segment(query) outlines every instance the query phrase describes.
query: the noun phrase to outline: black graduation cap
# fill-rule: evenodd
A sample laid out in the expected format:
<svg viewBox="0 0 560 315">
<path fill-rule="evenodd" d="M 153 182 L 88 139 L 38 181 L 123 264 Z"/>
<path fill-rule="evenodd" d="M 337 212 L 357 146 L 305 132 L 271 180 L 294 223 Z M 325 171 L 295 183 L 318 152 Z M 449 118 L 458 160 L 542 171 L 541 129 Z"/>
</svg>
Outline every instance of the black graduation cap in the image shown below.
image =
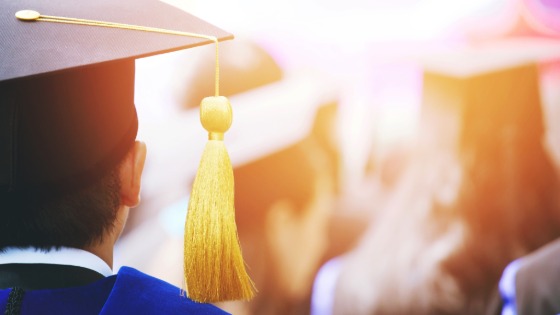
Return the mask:
<svg viewBox="0 0 560 315">
<path fill-rule="evenodd" d="M 91 1 L 59 0 L 52 1 L 21 0 L 17 1 L 2 1 L 0 5 L 0 192 L 13 191 L 27 191 L 37 189 L 78 187 L 93 181 L 121 159 L 135 140 L 137 131 L 137 118 L 134 103 L 134 59 L 212 43 L 210 39 L 198 38 L 117 28 L 36 21 L 19 21 L 14 14 L 21 10 L 34 10 L 43 15 L 128 24 L 209 35 L 221 40 L 234 38 L 230 34 L 170 5 L 154 0 L 128 0 L 124 1 L 102 0 Z"/>
</svg>

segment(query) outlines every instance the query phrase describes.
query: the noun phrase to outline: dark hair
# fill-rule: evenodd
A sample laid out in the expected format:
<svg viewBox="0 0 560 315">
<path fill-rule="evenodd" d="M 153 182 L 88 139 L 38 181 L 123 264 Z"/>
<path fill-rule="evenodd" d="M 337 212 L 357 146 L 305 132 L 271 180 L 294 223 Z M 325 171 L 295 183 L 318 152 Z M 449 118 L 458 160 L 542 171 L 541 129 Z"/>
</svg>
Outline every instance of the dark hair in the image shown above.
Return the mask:
<svg viewBox="0 0 560 315">
<path fill-rule="evenodd" d="M 266 212 L 274 202 L 284 199 L 292 203 L 297 211 L 305 209 L 315 195 L 316 171 L 302 142 L 295 145 L 246 165 L 241 166 L 234 169 L 235 183 L 235 196 L 236 218 L 238 224 L 241 228 L 246 225 L 259 226 L 257 222 L 263 218 Z"/>
<path fill-rule="evenodd" d="M 43 250 L 64 247 L 82 248 L 102 241 L 103 234 L 112 228 L 115 220 L 118 207 L 120 203 L 120 184 L 119 171 L 120 165 L 119 163 L 98 180 L 91 184 L 73 191 L 59 194 L 47 194 L 34 192 L 0 193 L 0 251 L 10 247 L 33 247 Z"/>
</svg>

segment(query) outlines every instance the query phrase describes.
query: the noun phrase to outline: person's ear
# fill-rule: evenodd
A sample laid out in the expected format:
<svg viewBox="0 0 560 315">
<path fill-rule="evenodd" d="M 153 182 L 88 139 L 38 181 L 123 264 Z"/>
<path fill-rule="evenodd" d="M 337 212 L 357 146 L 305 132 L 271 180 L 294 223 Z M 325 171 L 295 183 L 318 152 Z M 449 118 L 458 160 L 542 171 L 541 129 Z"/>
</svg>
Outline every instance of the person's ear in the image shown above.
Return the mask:
<svg viewBox="0 0 560 315">
<path fill-rule="evenodd" d="M 120 189 L 121 204 L 128 207 L 134 207 L 138 205 L 140 201 L 140 195 L 141 179 L 147 152 L 145 143 L 136 140 L 133 146 L 128 153 L 123 162 L 120 169 L 121 191 Z"/>
</svg>

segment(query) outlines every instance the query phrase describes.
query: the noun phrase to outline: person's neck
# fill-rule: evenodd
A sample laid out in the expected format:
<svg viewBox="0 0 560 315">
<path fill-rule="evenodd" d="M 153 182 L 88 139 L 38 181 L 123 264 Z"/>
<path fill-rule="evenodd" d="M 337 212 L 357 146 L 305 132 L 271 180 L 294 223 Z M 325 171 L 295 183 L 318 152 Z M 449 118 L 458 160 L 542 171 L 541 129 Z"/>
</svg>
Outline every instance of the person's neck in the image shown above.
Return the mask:
<svg viewBox="0 0 560 315">
<path fill-rule="evenodd" d="M 117 211 L 117 215 L 115 220 L 113 223 L 113 228 L 108 231 L 102 236 L 101 241 L 83 248 L 85 250 L 92 253 L 100 258 L 108 264 L 110 268 L 113 268 L 113 262 L 114 246 L 116 242 L 119 238 L 124 228 L 128 215 L 128 210 L 129 208 L 125 206 L 121 206 Z"/>
<path fill-rule="evenodd" d="M 113 269 L 113 257 L 114 243 L 106 240 L 98 244 L 91 245 L 84 248 L 84 250 L 85 250 L 97 256 L 107 263 L 111 269 L 112 267 Z"/>
<path fill-rule="evenodd" d="M 113 268 L 113 255 L 114 247 L 115 243 L 114 238 L 112 233 L 107 233 L 110 235 L 104 235 L 101 241 L 87 246 L 82 249 L 87 251 L 102 259 L 109 267 Z"/>
</svg>

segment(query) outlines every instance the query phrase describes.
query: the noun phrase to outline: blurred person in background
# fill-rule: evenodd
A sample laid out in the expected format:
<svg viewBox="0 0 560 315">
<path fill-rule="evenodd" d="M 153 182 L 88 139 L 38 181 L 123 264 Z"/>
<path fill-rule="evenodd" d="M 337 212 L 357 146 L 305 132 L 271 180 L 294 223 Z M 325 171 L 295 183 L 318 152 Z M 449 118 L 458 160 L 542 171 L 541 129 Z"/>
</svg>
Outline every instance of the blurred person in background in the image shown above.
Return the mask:
<svg viewBox="0 0 560 315">
<path fill-rule="evenodd" d="M 372 223 L 369 230 L 356 249 L 341 258 L 335 270 L 338 275 L 334 287 L 334 301 L 326 312 L 315 314 L 482 314 L 496 309 L 495 293 L 502 270 L 511 261 L 542 246 L 560 235 L 560 185 L 552 160 L 543 144 L 545 128 L 539 94 L 537 68 L 534 64 L 522 65 L 465 76 L 425 75 L 425 102 L 438 103 L 424 111 L 423 120 L 424 130 L 420 146 L 386 208 Z M 426 91 L 436 85 L 437 91 Z"/>
<path fill-rule="evenodd" d="M 236 217 L 241 245 L 248 268 L 249 273 L 254 281 L 258 292 L 254 300 L 247 302 L 236 302 L 220 305 L 225 309 L 238 314 L 305 314 L 309 312 L 308 300 L 313 278 L 327 246 L 327 229 L 332 205 L 333 185 L 331 175 L 325 169 L 326 163 L 324 153 L 316 148 L 308 138 L 293 145 L 255 161 L 235 168 L 234 173 L 236 186 L 235 197 Z"/>
</svg>

